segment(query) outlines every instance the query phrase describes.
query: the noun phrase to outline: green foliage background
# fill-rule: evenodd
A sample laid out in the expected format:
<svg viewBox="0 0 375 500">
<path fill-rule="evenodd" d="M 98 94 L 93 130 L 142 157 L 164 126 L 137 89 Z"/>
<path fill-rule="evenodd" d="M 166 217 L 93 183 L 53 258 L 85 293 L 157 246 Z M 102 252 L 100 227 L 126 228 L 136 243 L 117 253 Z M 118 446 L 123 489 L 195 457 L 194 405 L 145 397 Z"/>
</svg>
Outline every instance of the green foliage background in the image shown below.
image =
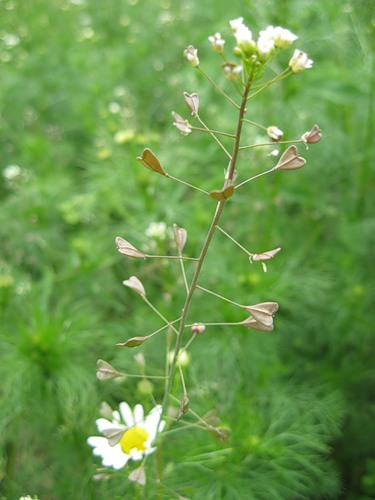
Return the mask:
<svg viewBox="0 0 375 500">
<path fill-rule="evenodd" d="M 200 431 L 173 435 L 164 450 L 165 482 L 185 498 L 225 499 L 374 498 L 375 490 L 374 258 L 375 236 L 374 195 L 374 3 L 370 1 L 296 0 L 171 1 L 111 0 L 1 0 L 0 53 L 1 172 L 9 165 L 19 165 L 23 173 L 12 181 L 0 176 L 0 474 L 2 498 L 15 499 L 28 493 L 44 499 L 108 499 L 144 497 L 174 498 L 174 494 L 150 481 L 144 492 L 136 492 L 124 475 L 107 482 L 92 482 L 96 462 L 84 440 L 94 433 L 100 401 L 142 403 L 149 409 L 151 401 L 130 378 L 117 384 L 97 382 L 94 362 L 101 357 L 126 372 L 136 370 L 132 352 L 115 350 L 114 343 L 151 332 L 159 326 L 158 319 L 120 282 L 135 273 L 144 283 L 149 297 L 170 318 L 181 306 L 183 287 L 175 264 L 123 260 L 114 249 L 114 236 L 123 235 L 139 248 L 148 241 L 144 233 L 150 222 L 176 223 L 188 229 L 188 252 L 196 255 L 214 211 L 214 202 L 143 169 L 134 159 L 145 146 L 151 147 L 171 172 L 208 190 L 222 186 L 223 154 L 204 136 L 181 137 L 171 124 L 171 110 L 187 116 L 181 92 L 199 92 L 204 119 L 215 128 L 230 128 L 234 114 L 209 85 L 182 59 L 182 50 L 191 43 L 198 47 L 202 65 L 217 81 L 227 87 L 206 37 L 217 31 L 229 39 L 228 20 L 242 16 L 255 33 L 269 24 L 285 26 L 300 36 L 297 46 L 314 59 L 314 68 L 268 90 L 250 107 L 248 117 L 268 125 L 275 122 L 292 139 L 318 123 L 325 139 L 305 153 L 307 168 L 260 179 L 242 190 L 229 202 L 223 225 L 245 246 L 255 252 L 280 246 L 283 250 L 265 274 L 218 233 L 202 275 L 205 285 L 244 304 L 276 299 L 281 305 L 273 334 L 212 327 L 193 344 L 187 379 L 192 407 L 201 415 L 216 407 L 224 424 L 232 428 L 231 446 L 222 446 Z M 203 294 L 194 304 L 192 321 L 240 321 L 234 308 Z M 158 340 L 143 348 L 150 372 L 160 370 L 164 343 Z M 262 156 L 243 155 L 242 172 L 257 173 Z M 168 251 L 168 243 L 158 241 L 159 251 Z M 155 397 L 160 400 L 162 387 L 155 386 Z"/>
</svg>

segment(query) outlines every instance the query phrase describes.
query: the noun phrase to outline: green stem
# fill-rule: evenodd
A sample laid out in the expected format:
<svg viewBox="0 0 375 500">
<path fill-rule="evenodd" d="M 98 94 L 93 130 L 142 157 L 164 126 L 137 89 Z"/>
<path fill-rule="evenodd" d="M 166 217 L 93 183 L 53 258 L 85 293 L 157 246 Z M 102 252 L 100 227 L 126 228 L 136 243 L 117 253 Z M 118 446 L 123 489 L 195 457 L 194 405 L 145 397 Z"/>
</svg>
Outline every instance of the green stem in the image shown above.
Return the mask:
<svg viewBox="0 0 375 500">
<path fill-rule="evenodd" d="M 231 159 L 231 155 L 230 154 L 221 142 L 216 136 L 211 129 L 208 128 L 199 116 L 200 115 L 196 115 L 196 117 L 198 120 L 202 125 L 210 134 L 220 147 L 225 153 L 228 157 L 230 159 Z"/>
<path fill-rule="evenodd" d="M 202 74 L 215 88 L 220 94 L 234 106 L 238 109 L 240 109 L 240 107 L 216 84 L 203 69 L 199 66 L 197 68 Z"/>
<path fill-rule="evenodd" d="M 215 231 L 224 209 L 226 201 L 220 201 L 217 205 L 213 219 L 205 239 L 191 283 L 185 301 L 182 312 L 179 331 L 176 340 L 173 358 L 168 375 L 168 380 L 162 403 L 162 414 L 165 414 L 167 405 L 171 392 L 176 366 L 189 311 L 192 299 L 197 286 L 204 261 Z M 233 151 L 227 173 L 227 178 L 225 182 L 232 181 L 234 173 L 239 150 L 244 116 L 246 112 L 246 103 L 252 80 L 252 73 L 244 90 L 241 104 L 239 111 L 235 143 L 233 147 Z"/>
</svg>

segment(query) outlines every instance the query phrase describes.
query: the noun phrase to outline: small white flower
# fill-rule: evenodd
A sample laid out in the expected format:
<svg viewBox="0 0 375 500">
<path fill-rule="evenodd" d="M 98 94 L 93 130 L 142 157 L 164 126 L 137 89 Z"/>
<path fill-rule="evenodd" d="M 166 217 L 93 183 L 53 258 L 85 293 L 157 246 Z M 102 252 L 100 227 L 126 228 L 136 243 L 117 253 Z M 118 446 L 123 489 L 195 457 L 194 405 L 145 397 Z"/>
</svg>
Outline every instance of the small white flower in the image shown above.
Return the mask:
<svg viewBox="0 0 375 500">
<path fill-rule="evenodd" d="M 232 32 L 235 33 L 239 28 L 243 26 L 243 17 L 239 17 L 239 18 L 232 20 L 229 22 Z"/>
<path fill-rule="evenodd" d="M 257 42 L 257 47 L 259 55 L 263 57 L 267 58 L 275 48 L 275 44 L 274 40 L 266 35 L 260 35 Z"/>
<path fill-rule="evenodd" d="M 165 421 L 160 421 L 162 408 L 160 405 L 155 406 L 145 418 L 144 413 L 143 405 L 137 404 L 132 411 L 127 403 L 123 402 L 119 404 L 119 411 L 112 411 L 112 422 L 104 418 L 99 418 L 96 423 L 99 432 L 104 433 L 104 431 L 123 431 L 123 435 L 117 444 L 111 446 L 107 437 L 92 436 L 87 439 L 87 443 L 93 448 L 93 454 L 102 458 L 102 465 L 106 467 L 112 467 L 117 470 L 123 468 L 129 460 L 138 461 L 157 450 L 152 445 L 158 433 L 162 431 L 165 425 Z"/>
<path fill-rule="evenodd" d="M 225 40 L 221 38 L 221 34 L 218 32 L 214 35 L 209 37 L 208 40 L 211 42 L 213 50 L 218 53 L 222 53 L 224 48 Z"/>
<path fill-rule="evenodd" d="M 313 60 L 309 59 L 307 54 L 303 52 L 298 49 L 296 49 L 292 57 L 289 62 L 289 67 L 292 69 L 293 73 L 298 73 L 306 69 L 310 69 L 313 65 Z"/>
<path fill-rule="evenodd" d="M 249 28 L 243 24 L 238 27 L 238 28 L 234 33 L 238 46 L 239 45 L 247 44 L 254 45 L 254 43 L 252 39 L 252 34 Z"/>
<path fill-rule="evenodd" d="M 222 65 L 222 67 L 225 75 L 229 80 L 233 81 L 237 80 L 240 76 L 242 72 L 243 68 L 242 65 L 237 65 L 229 63 L 226 63 Z"/>
<path fill-rule="evenodd" d="M 165 239 L 167 235 L 167 226 L 165 222 L 153 222 L 146 228 L 145 232 L 146 236 L 150 238 L 156 239 L 165 240 Z"/>
<path fill-rule="evenodd" d="M 266 37 L 267 38 L 272 39 L 276 48 L 282 48 L 280 49 L 288 48 L 298 37 L 291 32 L 290 30 L 283 28 L 279 26 L 275 27 L 269 25 L 266 29 L 260 32 L 260 38 Z"/>
</svg>

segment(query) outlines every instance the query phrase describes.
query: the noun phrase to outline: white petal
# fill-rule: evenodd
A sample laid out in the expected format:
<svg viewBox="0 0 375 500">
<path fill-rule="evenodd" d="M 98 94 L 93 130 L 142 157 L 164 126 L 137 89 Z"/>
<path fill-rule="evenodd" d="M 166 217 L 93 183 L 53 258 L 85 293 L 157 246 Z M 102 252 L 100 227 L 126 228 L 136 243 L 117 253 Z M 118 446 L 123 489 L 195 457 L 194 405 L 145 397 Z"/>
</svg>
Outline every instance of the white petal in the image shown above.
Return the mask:
<svg viewBox="0 0 375 500">
<path fill-rule="evenodd" d="M 134 408 L 134 420 L 136 425 L 144 420 L 144 410 L 142 405 L 141 404 L 137 404 Z"/>
<path fill-rule="evenodd" d="M 149 434 L 151 442 L 155 439 L 157 432 L 162 409 L 160 405 L 157 405 L 157 406 L 153 408 L 147 417 L 146 417 L 144 426 L 147 431 Z"/>
<path fill-rule="evenodd" d="M 102 444 L 107 443 L 108 445 L 107 439 L 103 437 L 93 436 L 92 436 L 88 438 L 86 442 L 92 447 L 100 447 Z"/>
<path fill-rule="evenodd" d="M 114 424 L 106 419 L 102 418 L 100 418 L 96 420 L 96 424 L 99 432 L 103 432 L 103 430 L 104 430 L 115 427 L 114 426 Z"/>
<path fill-rule="evenodd" d="M 119 409 L 123 420 L 128 427 L 132 427 L 134 424 L 134 420 L 132 412 L 129 406 L 126 402 L 122 402 L 121 404 L 120 402 Z"/>
</svg>

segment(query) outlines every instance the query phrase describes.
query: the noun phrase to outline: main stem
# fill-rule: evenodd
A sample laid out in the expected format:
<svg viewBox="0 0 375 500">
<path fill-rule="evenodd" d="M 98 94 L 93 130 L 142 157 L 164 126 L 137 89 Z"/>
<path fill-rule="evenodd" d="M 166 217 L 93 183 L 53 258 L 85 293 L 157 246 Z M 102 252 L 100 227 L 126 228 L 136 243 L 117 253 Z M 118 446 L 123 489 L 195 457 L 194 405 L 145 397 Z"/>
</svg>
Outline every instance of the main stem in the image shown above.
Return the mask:
<svg viewBox="0 0 375 500">
<path fill-rule="evenodd" d="M 189 288 L 182 312 L 179 331 L 177 336 L 176 341 L 173 359 L 170 368 L 167 380 L 166 387 L 162 404 L 162 414 L 165 413 L 166 407 L 171 391 L 177 362 L 187 318 L 193 296 L 197 286 L 203 264 L 209 247 L 213 237 L 214 233 L 224 209 L 226 201 L 218 202 L 212 222 L 209 229 L 198 260 L 198 263 Z M 238 121 L 236 131 L 236 137 L 231 158 L 228 169 L 226 182 L 232 181 L 237 160 L 239 150 L 244 117 L 246 112 L 246 103 L 252 80 L 251 74 L 245 87 L 240 108 L 239 109 Z"/>
</svg>

